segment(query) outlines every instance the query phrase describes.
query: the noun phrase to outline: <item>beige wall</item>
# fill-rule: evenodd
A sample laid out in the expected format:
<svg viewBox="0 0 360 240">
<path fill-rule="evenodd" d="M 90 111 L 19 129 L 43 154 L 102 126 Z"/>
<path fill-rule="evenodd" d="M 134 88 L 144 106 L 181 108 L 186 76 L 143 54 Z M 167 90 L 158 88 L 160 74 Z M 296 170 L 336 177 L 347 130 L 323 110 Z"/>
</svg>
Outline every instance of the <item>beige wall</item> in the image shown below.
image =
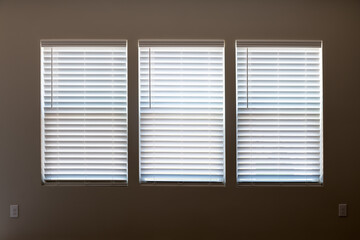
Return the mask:
<svg viewBox="0 0 360 240">
<path fill-rule="evenodd" d="M 360 199 L 360 159 L 358 151 L 360 143 L 360 1 L 340 0 L 188 0 L 75 0 L 71 1 L 31 0 L 0 0 L 0 239 L 237 239 L 356 239 L 360 234 Z M 138 185 L 137 102 L 137 40 L 147 38 L 226 39 L 226 111 L 227 171 L 228 181 L 226 187 L 170 187 L 142 186 Z M 271 39 L 324 40 L 324 142 L 325 182 L 324 187 L 235 187 L 235 90 L 234 39 Z M 39 39 L 129 39 L 129 187 L 53 187 L 40 185 L 40 60 Z M 337 203 L 349 203 L 349 215 L 346 219 L 337 217 Z M 9 206 L 12 202 L 20 204 L 20 219 L 9 219 Z"/>
</svg>

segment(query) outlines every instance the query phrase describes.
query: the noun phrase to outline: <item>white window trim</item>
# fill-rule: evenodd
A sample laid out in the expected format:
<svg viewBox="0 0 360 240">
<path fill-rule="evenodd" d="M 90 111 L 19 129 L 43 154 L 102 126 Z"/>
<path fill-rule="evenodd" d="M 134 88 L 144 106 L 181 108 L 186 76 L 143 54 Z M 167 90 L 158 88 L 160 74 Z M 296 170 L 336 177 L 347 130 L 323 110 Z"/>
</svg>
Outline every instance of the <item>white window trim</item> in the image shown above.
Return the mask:
<svg viewBox="0 0 360 240">
<path fill-rule="evenodd" d="M 323 132 L 323 107 L 324 103 L 323 98 L 324 90 L 323 67 L 323 53 L 324 49 L 322 40 L 235 40 L 235 49 L 234 53 L 235 57 L 235 68 L 236 102 L 236 140 L 235 142 L 236 160 L 235 174 L 236 184 L 237 187 L 300 187 L 324 187 L 324 154 L 323 147 L 324 149 Z M 238 95 L 237 72 L 237 47 L 313 47 L 321 49 L 319 54 L 320 60 L 320 126 L 320 175 L 319 182 L 242 182 L 238 181 L 238 152 L 237 143 L 238 139 L 237 135 L 238 129 Z"/>
<path fill-rule="evenodd" d="M 138 160 L 139 168 L 139 184 L 146 186 L 204 186 L 208 185 L 215 186 L 220 186 L 222 187 L 226 185 L 226 136 L 225 113 L 225 40 L 138 40 L 138 47 L 139 50 L 138 55 L 138 96 L 139 100 L 138 113 L 139 150 L 139 156 Z M 141 94 L 141 88 L 140 65 L 141 64 L 140 57 L 140 47 L 175 47 L 173 46 L 180 47 L 197 47 L 195 46 L 204 47 L 208 46 L 212 47 L 216 46 L 220 47 L 224 47 L 223 56 L 223 94 L 223 144 L 224 142 L 223 151 L 223 182 L 205 182 L 197 181 L 193 182 L 181 181 L 172 181 L 168 182 L 158 181 L 142 181 L 141 168 L 141 132 L 140 128 L 141 120 L 141 100 L 140 102 Z"/>
<path fill-rule="evenodd" d="M 41 96 L 41 109 L 40 113 L 41 125 L 41 184 L 47 186 L 117 186 L 128 186 L 129 175 L 128 140 L 128 84 L 128 40 L 112 39 L 84 39 L 43 39 L 40 40 L 41 80 L 40 88 Z M 45 180 L 45 136 L 44 95 L 44 77 L 43 79 L 44 70 L 42 62 L 43 60 L 43 54 L 42 47 L 78 47 L 125 47 L 125 53 L 126 91 L 126 95 L 125 99 L 126 103 L 126 143 L 127 147 L 126 158 L 126 180 L 116 181 L 118 180 Z"/>
</svg>

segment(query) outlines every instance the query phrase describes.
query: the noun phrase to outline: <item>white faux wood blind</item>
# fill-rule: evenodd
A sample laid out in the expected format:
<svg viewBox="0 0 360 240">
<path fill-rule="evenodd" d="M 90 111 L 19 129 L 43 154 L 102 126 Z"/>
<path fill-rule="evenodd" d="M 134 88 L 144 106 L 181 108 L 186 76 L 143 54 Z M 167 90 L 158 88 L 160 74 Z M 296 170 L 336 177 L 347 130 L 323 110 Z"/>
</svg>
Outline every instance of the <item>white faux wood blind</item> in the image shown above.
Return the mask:
<svg viewBox="0 0 360 240">
<path fill-rule="evenodd" d="M 44 182 L 74 181 L 91 182 L 127 182 L 127 54 L 126 41 L 41 41 L 42 90 L 42 177 Z"/>
<path fill-rule="evenodd" d="M 236 55 L 237 77 L 237 178 L 238 182 L 254 183 L 259 182 L 322 183 L 322 51 L 321 42 L 282 42 L 248 41 L 237 41 Z"/>
<path fill-rule="evenodd" d="M 221 183 L 225 182 L 224 121 L 224 41 L 139 41 L 139 74 L 140 120 L 139 124 L 140 138 L 140 182 L 154 182 Z"/>
</svg>

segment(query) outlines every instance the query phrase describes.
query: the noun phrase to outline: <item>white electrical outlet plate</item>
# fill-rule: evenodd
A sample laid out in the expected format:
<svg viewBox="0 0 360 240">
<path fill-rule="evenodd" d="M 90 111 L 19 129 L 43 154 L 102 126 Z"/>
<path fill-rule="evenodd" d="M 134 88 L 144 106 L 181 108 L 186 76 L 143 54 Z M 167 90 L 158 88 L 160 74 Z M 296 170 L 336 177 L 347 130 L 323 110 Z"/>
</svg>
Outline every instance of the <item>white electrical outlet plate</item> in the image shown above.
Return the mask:
<svg viewBox="0 0 360 240">
<path fill-rule="evenodd" d="M 339 204 L 339 217 L 346 217 L 347 215 L 347 204 Z"/>
<path fill-rule="evenodd" d="M 19 214 L 19 205 L 10 205 L 10 218 L 18 218 Z"/>
</svg>

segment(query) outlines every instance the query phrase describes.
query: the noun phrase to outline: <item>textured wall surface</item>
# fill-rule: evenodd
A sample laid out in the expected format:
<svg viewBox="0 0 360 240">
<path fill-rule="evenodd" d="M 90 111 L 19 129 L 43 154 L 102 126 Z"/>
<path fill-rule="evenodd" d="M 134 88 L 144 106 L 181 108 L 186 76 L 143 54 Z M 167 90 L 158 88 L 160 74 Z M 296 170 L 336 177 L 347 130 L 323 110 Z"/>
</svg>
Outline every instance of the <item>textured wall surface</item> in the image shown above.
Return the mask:
<svg viewBox="0 0 360 240">
<path fill-rule="evenodd" d="M 25 239 L 251 239 L 355 239 L 360 236 L 360 184 L 360 158 L 357 151 L 360 145 L 360 57 L 360 1 L 340 0 L 162 0 L 65 0 L 61 1 L 37 0 L 26 1 L 10 0 L 0 0 L 0 240 Z M 40 39 L 129 39 L 129 187 L 109 187 L 41 186 L 40 177 Z M 226 39 L 226 101 L 227 183 L 225 187 L 140 186 L 138 182 L 137 77 L 137 40 L 146 38 L 169 39 Z M 324 40 L 324 187 L 237 187 L 235 172 L 235 52 L 235 39 Z M 12 202 L 20 204 L 20 219 L 9 219 L 9 206 Z M 338 218 L 337 213 L 337 203 L 349 203 L 348 218 Z"/>
</svg>

